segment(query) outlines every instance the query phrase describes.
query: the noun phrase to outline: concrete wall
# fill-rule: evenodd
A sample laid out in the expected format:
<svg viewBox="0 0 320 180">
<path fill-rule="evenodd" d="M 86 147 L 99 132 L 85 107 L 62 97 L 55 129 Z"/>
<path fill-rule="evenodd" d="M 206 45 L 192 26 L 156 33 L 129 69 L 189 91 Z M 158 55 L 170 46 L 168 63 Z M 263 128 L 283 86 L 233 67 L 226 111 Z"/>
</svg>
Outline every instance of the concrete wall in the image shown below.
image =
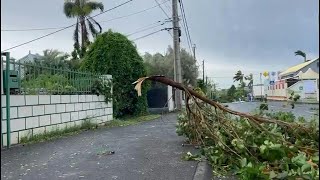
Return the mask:
<svg viewBox="0 0 320 180">
<path fill-rule="evenodd" d="M 317 80 L 303 80 L 296 83 L 287 89 L 293 91 L 294 91 L 295 94 L 299 94 L 300 96 L 300 100 L 303 101 L 317 101 Z M 307 89 L 307 86 L 308 86 L 311 85 L 312 87 Z M 308 85 L 306 84 L 310 84 Z"/>
<path fill-rule="evenodd" d="M 93 118 L 93 123 L 99 124 L 113 119 L 113 109 L 112 102 L 106 104 L 103 96 L 89 95 L 10 95 L 10 114 L 11 118 L 10 122 L 11 126 L 11 144 L 15 144 L 19 143 L 22 137 L 29 136 L 51 131 L 59 128 L 72 127 L 70 126 L 80 125 L 84 119 Z M 1 124 L 3 139 L 3 146 L 6 146 L 6 107 L 5 95 L 2 95 L 2 100 L 1 104 L 2 108 L 2 117 Z"/>
</svg>

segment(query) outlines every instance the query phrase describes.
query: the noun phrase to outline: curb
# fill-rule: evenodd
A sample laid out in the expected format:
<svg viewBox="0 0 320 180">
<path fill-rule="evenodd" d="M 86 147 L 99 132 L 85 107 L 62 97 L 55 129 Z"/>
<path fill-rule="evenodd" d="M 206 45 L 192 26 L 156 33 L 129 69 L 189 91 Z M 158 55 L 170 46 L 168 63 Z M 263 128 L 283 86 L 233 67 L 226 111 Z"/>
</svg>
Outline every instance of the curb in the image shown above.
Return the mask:
<svg viewBox="0 0 320 180">
<path fill-rule="evenodd" d="M 200 161 L 197 165 L 196 171 L 194 175 L 193 180 L 211 180 L 213 176 L 212 175 L 212 171 L 210 166 L 207 161 Z"/>
</svg>

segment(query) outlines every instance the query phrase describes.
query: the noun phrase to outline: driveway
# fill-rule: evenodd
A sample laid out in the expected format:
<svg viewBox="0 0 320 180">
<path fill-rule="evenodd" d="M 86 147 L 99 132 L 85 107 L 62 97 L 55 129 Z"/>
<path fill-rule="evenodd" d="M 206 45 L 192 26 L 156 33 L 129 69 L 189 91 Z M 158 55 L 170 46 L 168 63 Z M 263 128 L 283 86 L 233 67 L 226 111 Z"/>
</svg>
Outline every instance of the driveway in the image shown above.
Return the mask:
<svg viewBox="0 0 320 180">
<path fill-rule="evenodd" d="M 184 138 L 177 136 L 175 132 L 176 114 L 168 114 L 159 119 L 137 125 L 125 127 L 121 127 L 84 132 L 77 135 L 67 137 L 47 142 L 30 145 L 14 147 L 8 150 L 1 150 L 1 179 L 11 179 L 16 180 L 20 179 L 27 180 L 50 179 L 72 179 L 111 180 L 115 179 L 122 180 L 189 180 L 193 179 L 197 164 L 197 162 L 180 160 L 182 156 L 189 151 L 193 152 L 195 150 L 190 147 L 181 147 Z M 108 151 L 115 151 L 115 154 L 111 155 L 104 154 Z"/>
</svg>

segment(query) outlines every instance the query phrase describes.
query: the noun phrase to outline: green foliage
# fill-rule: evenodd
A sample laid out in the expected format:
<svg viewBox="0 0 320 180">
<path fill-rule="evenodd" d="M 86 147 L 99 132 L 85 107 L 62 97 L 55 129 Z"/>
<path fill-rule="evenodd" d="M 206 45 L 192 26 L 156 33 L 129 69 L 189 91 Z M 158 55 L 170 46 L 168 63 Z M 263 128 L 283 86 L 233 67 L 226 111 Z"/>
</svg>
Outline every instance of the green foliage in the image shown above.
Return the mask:
<svg viewBox="0 0 320 180">
<path fill-rule="evenodd" d="M 246 119 L 225 115 L 222 119 L 215 116 L 223 113 L 216 111 L 208 107 L 204 106 L 204 112 L 213 111 L 211 115 L 206 116 L 205 123 L 196 124 L 192 118 L 184 112 L 178 115 L 177 134 L 187 137 L 191 143 L 198 140 L 200 134 L 196 132 L 197 126 L 203 126 L 202 130 L 201 145 L 202 145 L 201 152 L 208 160 L 212 166 L 214 174 L 217 176 L 234 174 L 240 179 L 250 180 L 253 179 L 319 179 L 319 155 L 318 151 L 319 139 L 319 129 L 318 124 L 315 120 L 307 121 L 301 118 L 298 119 L 301 126 L 309 128 L 308 132 L 296 129 L 289 130 L 289 129 L 276 124 L 260 123 L 261 129 L 257 128 Z M 278 112 L 279 113 L 265 114 L 269 117 L 281 120 L 287 122 L 292 122 L 296 120 L 292 113 Z M 291 142 L 291 146 L 284 142 L 288 140 Z M 228 127 L 232 127 L 232 132 L 226 129 Z M 300 147 L 307 147 L 305 149 Z"/>
<path fill-rule="evenodd" d="M 112 84 L 110 80 L 108 80 L 96 79 L 93 83 L 92 92 L 98 96 L 100 95 L 104 95 L 105 99 L 106 102 L 110 102 L 112 99 Z"/>
<path fill-rule="evenodd" d="M 198 79 L 197 82 L 197 87 L 199 88 L 205 93 L 207 89 L 205 83 L 202 79 Z"/>
<path fill-rule="evenodd" d="M 303 57 L 305 62 L 306 62 L 306 53 L 300 50 L 299 50 L 295 52 L 295 56 L 302 56 Z"/>
<path fill-rule="evenodd" d="M 147 70 L 147 74 L 148 76 L 155 75 L 163 75 L 169 78 L 173 79 L 174 78 L 173 59 L 174 61 L 173 49 L 169 46 L 165 55 L 160 54 L 162 53 L 157 53 L 153 55 L 146 53 L 143 57 L 145 66 Z M 192 55 L 188 53 L 185 49 L 181 49 L 180 56 L 181 60 L 182 74 L 183 83 L 186 85 L 191 85 L 195 86 L 197 82 L 198 72 L 198 68 L 195 61 L 194 60 Z"/>
<path fill-rule="evenodd" d="M 242 100 L 245 95 L 246 97 L 247 91 L 244 90 L 244 87 L 241 86 L 241 87 L 236 88 L 235 85 L 232 85 L 228 90 L 224 90 L 220 91 L 220 95 L 218 99 L 219 102 L 225 103 L 229 102 L 238 101 L 240 97 Z M 244 83 L 243 81 L 242 85 Z"/>
<path fill-rule="evenodd" d="M 260 112 L 261 111 L 268 110 L 268 104 L 266 103 L 261 103 L 259 107 Z"/>
<path fill-rule="evenodd" d="M 300 98 L 300 95 L 299 94 L 295 94 L 293 90 L 290 94 L 289 100 L 291 100 L 291 103 L 290 103 L 293 110 L 295 106 L 295 104 Z"/>
<path fill-rule="evenodd" d="M 39 134 L 31 136 L 29 135 L 26 136 L 21 138 L 21 143 L 26 144 L 28 144 L 42 142 L 51 140 L 66 136 L 72 135 L 80 132 L 86 130 L 96 129 L 97 127 L 97 125 L 93 123 L 91 119 L 85 119 L 82 123 L 81 125 L 70 127 L 66 127 L 62 129 L 56 129 L 52 131 Z"/>
<path fill-rule="evenodd" d="M 72 86 L 67 78 L 60 74 L 53 74 L 55 75 L 47 74 L 41 74 L 34 78 L 23 79 L 21 83 L 21 84 L 24 89 L 24 93 L 27 94 L 37 94 L 41 92 L 41 90 L 44 90 L 46 94 L 71 94 L 75 92 L 76 88 Z"/>
<path fill-rule="evenodd" d="M 105 124 L 105 126 L 111 128 L 109 127 L 114 127 L 134 125 L 144 122 L 149 121 L 156 119 L 160 117 L 160 115 L 155 114 L 153 115 L 148 115 L 136 117 L 125 118 L 121 119 L 117 119 L 110 121 Z"/>
<path fill-rule="evenodd" d="M 146 71 L 142 59 L 139 55 L 136 48 L 131 41 L 127 39 L 127 37 L 119 33 L 113 32 L 110 30 L 102 34 L 97 37 L 94 43 L 91 44 L 81 66 L 82 69 L 88 70 L 94 73 L 108 74 L 112 75 L 113 100 L 114 110 L 114 115 L 117 117 L 122 117 L 126 115 L 136 115 L 145 114 L 147 111 L 147 96 L 148 84 L 144 84 L 142 87 L 142 95 L 139 99 L 132 83 L 136 81 L 138 78 L 146 76 Z"/>
<path fill-rule="evenodd" d="M 76 18 L 77 22 L 73 36 L 74 40 L 74 50 L 72 54 L 73 59 L 83 58 L 88 47 L 90 43 L 89 39 L 88 26 L 91 33 L 94 38 L 99 34 L 102 32 L 102 28 L 98 22 L 93 19 L 90 15 L 94 10 L 100 10 L 101 12 L 104 10 L 104 6 L 102 3 L 90 1 L 88 0 L 77 0 L 73 1 L 67 0 L 64 3 L 64 14 L 65 14 L 67 18 Z M 81 47 L 79 41 L 81 38 Z M 99 29 L 98 31 L 96 28 L 97 26 Z"/>
</svg>

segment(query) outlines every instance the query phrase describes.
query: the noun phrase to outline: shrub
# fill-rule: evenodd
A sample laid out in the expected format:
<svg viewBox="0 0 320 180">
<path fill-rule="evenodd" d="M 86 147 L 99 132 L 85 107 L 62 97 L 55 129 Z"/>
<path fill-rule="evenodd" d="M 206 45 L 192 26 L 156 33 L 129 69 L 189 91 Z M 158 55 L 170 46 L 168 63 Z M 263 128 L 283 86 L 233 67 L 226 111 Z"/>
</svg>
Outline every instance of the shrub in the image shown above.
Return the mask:
<svg viewBox="0 0 320 180">
<path fill-rule="evenodd" d="M 139 55 L 136 48 L 131 41 L 127 39 L 127 37 L 119 33 L 113 32 L 110 30 L 98 36 L 95 41 L 90 46 L 81 65 L 81 69 L 85 69 L 95 73 L 107 74 L 111 74 L 113 77 L 112 81 L 113 95 L 114 115 L 117 117 L 121 117 L 127 115 L 140 115 L 147 112 L 147 97 L 146 99 L 147 86 L 143 86 L 142 91 L 142 97 L 138 97 L 134 89 L 134 85 L 131 84 L 141 77 L 146 76 L 146 71 L 142 59 Z"/>
</svg>

